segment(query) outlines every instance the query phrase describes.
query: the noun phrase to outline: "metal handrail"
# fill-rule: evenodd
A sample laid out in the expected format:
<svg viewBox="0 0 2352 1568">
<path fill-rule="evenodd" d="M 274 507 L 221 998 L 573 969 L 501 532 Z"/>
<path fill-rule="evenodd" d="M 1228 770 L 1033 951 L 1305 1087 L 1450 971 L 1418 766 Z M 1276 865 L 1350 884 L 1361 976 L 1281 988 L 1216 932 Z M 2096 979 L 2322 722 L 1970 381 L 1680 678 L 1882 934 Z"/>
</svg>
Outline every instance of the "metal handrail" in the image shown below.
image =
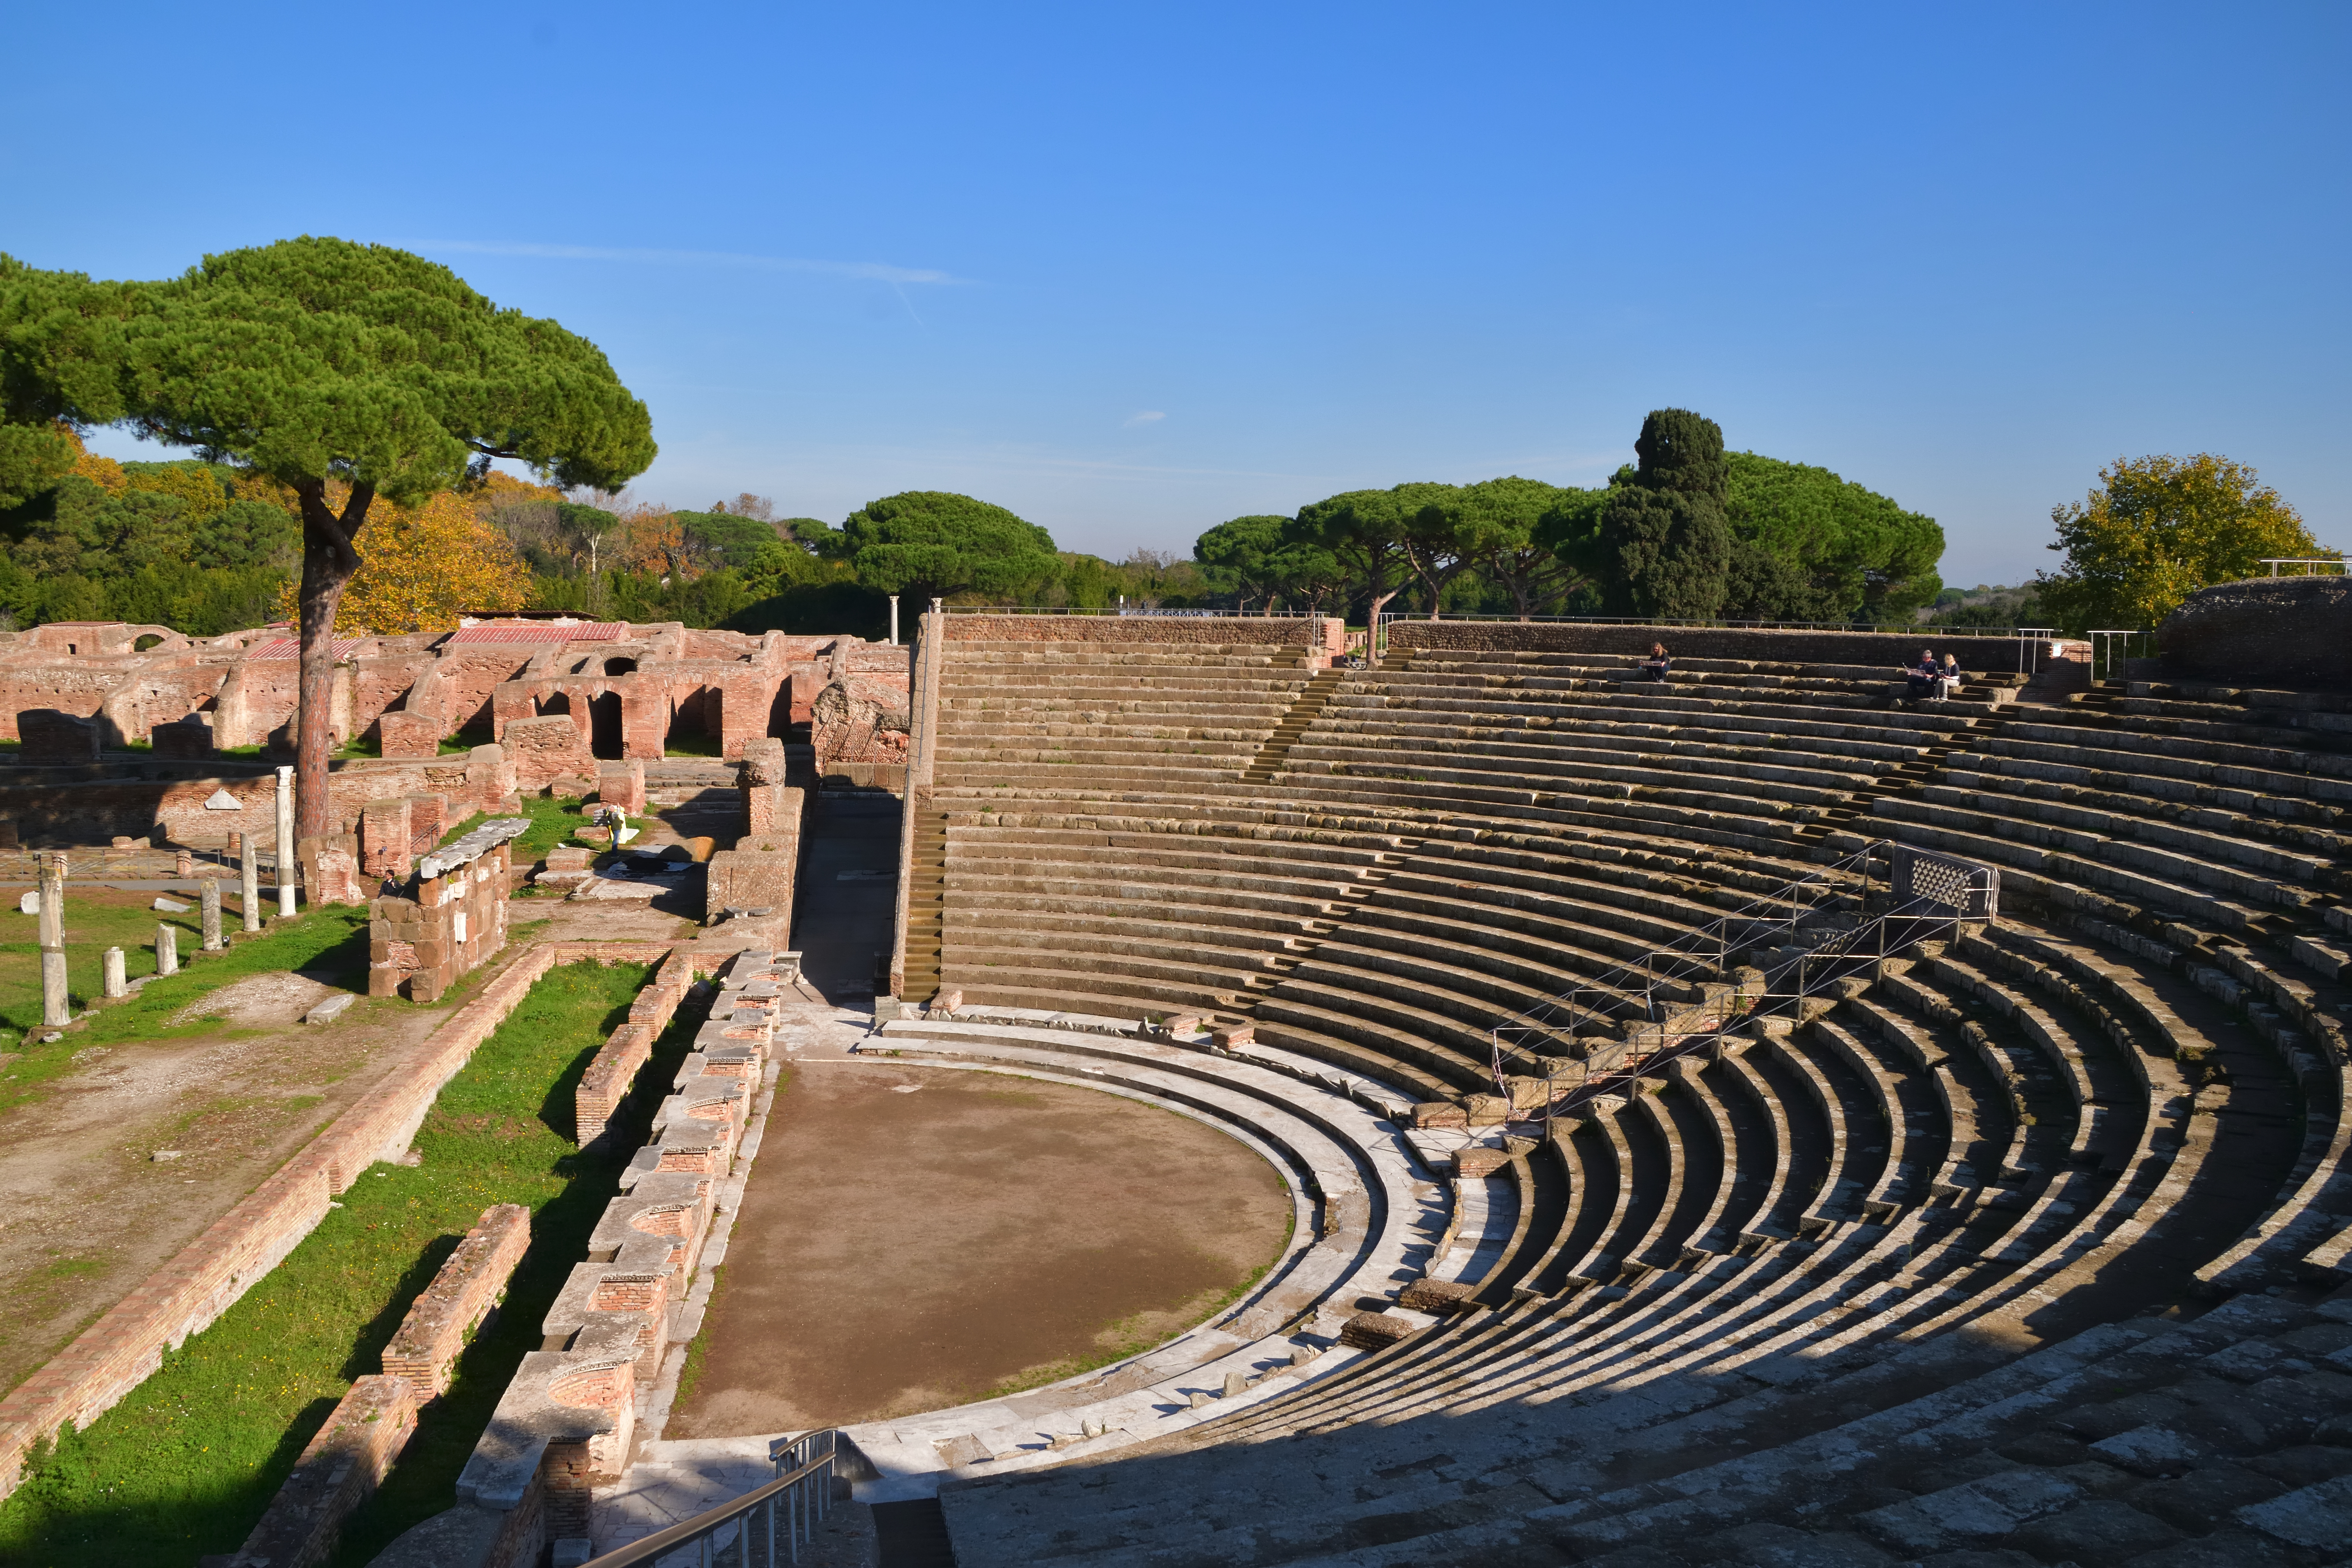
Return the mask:
<svg viewBox="0 0 2352 1568">
<path fill-rule="evenodd" d="M 2342 556 L 2315 558 L 2261 558 L 2256 563 L 2268 565 L 2271 569 L 2270 575 L 2275 577 L 2281 575 L 2279 567 L 2288 565 L 2309 567 L 2330 566 L 2336 568 L 2339 573 L 2352 572 L 2352 563 Z M 2305 573 L 2297 575 L 2308 575 L 2315 574 Z"/>
<path fill-rule="evenodd" d="M 1509 1015 L 1490 1026 L 1490 1076 L 1507 1100 L 1508 1058 L 1528 1058 L 1549 1087 L 1544 1109 L 1519 1119 L 1543 1124 L 1675 1058 L 1706 1048 L 1740 1023 L 1791 1011 L 1840 976 L 1840 960 L 1859 960 L 1866 948 L 1885 958 L 1888 935 L 1899 921 L 1898 947 L 1916 941 L 1919 921 L 1950 924 L 1959 914 L 1929 914 L 1937 901 L 1920 898 L 1869 919 L 1766 973 L 1764 990 L 1752 997 L 1739 991 L 1691 1005 L 1659 1000 L 1662 982 L 1682 988 L 1675 971 L 1687 964 L 1720 974 L 1737 927 L 1741 944 L 1752 940 L 1758 929 L 1785 925 L 1792 936 L 1825 899 L 1835 905 L 1843 885 L 1816 872 L 1765 894 L 1631 963 L 1621 963 L 1527 1012 Z M 1875 840 L 1823 868 L 1828 874 L 1861 869 L 1864 910 L 1866 914 L 1873 859 L 1895 848 L 1892 840 Z M 1583 1045 L 1583 1055 L 1547 1056 L 1535 1043 Z M 1579 1029 L 1622 1028 L 1634 1025 L 1633 1037 L 1579 1035 Z M 1639 1020 L 1610 1012 L 1611 1004 L 1633 1001 L 1638 992 Z M 1676 1015 L 1705 1019 L 1696 1027 L 1664 1032 Z M 1775 995 L 1773 988 L 1793 973 L 1794 992 Z"/>
<path fill-rule="evenodd" d="M 814 1524 L 829 1515 L 833 1478 L 840 1449 L 838 1430 L 825 1429 L 772 1446 L 772 1460 L 791 1469 L 743 1496 L 590 1560 L 584 1568 L 622 1568 L 656 1563 L 685 1548 L 700 1546 L 696 1568 L 713 1568 L 727 1545 L 733 1545 L 732 1568 L 776 1568 L 780 1498 L 782 1502 L 784 1538 L 790 1562 L 799 1562 L 798 1546 L 804 1541 L 813 1542 Z M 751 1516 L 764 1511 L 764 1556 L 755 1558 L 751 1551 L 755 1523 Z M 741 1521 L 732 1542 L 719 1542 L 719 1532 Z"/>
</svg>

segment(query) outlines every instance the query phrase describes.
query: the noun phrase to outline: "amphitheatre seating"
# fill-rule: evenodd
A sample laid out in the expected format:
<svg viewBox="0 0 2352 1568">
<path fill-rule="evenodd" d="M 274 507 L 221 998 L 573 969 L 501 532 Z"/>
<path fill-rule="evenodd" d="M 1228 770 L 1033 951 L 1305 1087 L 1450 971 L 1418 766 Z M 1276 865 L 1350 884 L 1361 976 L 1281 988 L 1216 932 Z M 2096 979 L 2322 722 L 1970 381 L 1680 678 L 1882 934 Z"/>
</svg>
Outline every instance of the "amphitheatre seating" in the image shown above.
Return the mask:
<svg viewBox="0 0 2352 1568">
<path fill-rule="evenodd" d="M 1697 1026 L 1707 1008 L 1761 989 L 1784 942 L 1749 905 L 1789 882 L 1865 847 L 1860 829 L 2000 865 L 2004 910 L 1877 963 L 1801 1011 L 1758 1020 L 1644 1078 L 1613 1080 L 1557 1121 L 1461 1130 L 1454 1215 L 1482 1239 L 1443 1251 L 1465 1310 L 1434 1316 L 1388 1306 L 1394 1344 L 1317 1364 L 1178 1432 L 1139 1431 L 1031 1475 L 962 1464 L 941 1496 L 965 1564 L 1517 1561 L 1896 1561 L 1993 1546 L 2043 1562 L 2119 1562 L 2208 1539 L 2284 1563 L 2352 1472 L 2352 1142 L 2342 1029 L 2352 770 L 2352 704 L 2148 689 L 2020 707 L 2005 685 L 1947 704 L 1905 704 L 1868 668 L 1679 664 L 1670 682 L 1635 680 L 1586 655 L 1427 655 L 1325 683 L 1300 723 L 1258 703 L 1248 745 L 1151 718 L 1195 751 L 1158 770 L 1115 744 L 1049 762 L 976 742 L 940 765 L 940 982 L 968 1003 L 1148 1019 L 1179 1010 L 1254 1028 L 1258 1048 L 1421 1108 L 1502 1103 L 1490 1054 L 1496 1023 L 1573 993 L 1581 1043 Z"/>
</svg>

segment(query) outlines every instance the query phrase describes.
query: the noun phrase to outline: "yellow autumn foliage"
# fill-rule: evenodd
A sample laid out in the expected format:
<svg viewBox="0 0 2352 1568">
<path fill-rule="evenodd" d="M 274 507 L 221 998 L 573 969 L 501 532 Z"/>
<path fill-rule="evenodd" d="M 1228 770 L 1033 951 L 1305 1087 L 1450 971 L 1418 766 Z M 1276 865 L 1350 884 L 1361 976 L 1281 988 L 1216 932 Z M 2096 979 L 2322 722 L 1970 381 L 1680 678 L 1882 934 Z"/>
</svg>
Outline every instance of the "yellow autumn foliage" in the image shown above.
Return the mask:
<svg viewBox="0 0 2352 1568">
<path fill-rule="evenodd" d="M 176 463 L 167 467 L 124 473 L 123 481 L 129 489 L 152 492 L 175 497 L 184 502 L 183 516 L 191 522 L 201 523 L 224 511 L 230 499 L 210 468 L 197 463 Z"/>
<path fill-rule="evenodd" d="M 506 537 L 477 514 L 478 493 L 441 492 L 416 508 L 403 508 L 378 498 L 354 542 L 363 563 L 342 593 L 335 630 L 339 636 L 456 630 L 462 614 L 510 611 L 524 606 L 532 585 L 528 565 Z M 289 583 L 280 593 L 278 614 L 292 620 L 298 613 L 297 585 Z"/>
<path fill-rule="evenodd" d="M 2046 548 L 2064 554 L 2062 570 L 2037 577 L 2043 612 L 2067 631 L 2152 628 L 2198 588 L 2262 574 L 2264 558 L 2334 558 L 2339 553 L 2321 546 L 2294 509 L 2249 466 L 2210 453 L 2182 458 L 2164 454 L 2118 461 L 2099 472 L 2100 485 L 2083 501 L 2053 509 L 2058 539 Z"/>
</svg>

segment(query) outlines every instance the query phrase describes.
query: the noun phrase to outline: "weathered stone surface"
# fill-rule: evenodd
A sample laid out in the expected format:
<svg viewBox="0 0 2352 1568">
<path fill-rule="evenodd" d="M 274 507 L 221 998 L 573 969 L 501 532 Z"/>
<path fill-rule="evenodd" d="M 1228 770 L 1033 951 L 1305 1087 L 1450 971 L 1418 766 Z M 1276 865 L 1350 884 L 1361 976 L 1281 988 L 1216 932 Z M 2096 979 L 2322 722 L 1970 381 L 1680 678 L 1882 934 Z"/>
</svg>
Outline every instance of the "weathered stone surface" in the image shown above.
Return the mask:
<svg viewBox="0 0 2352 1568">
<path fill-rule="evenodd" d="M 1341 1344 L 1360 1349 L 1379 1350 L 1394 1343 L 1414 1331 L 1415 1325 L 1409 1320 L 1387 1313 L 1362 1310 L 1352 1316 L 1342 1328 L 1339 1337 Z"/>
<path fill-rule="evenodd" d="M 2156 631 L 2163 671 L 2168 679 L 2214 680 L 2235 686 L 2352 689 L 2352 576 L 2338 574 L 2251 579 L 2200 589 L 2168 616 Z"/>
<path fill-rule="evenodd" d="M 516 720 L 505 726 L 500 742 L 512 763 L 517 789 L 523 794 L 538 794 L 556 780 L 593 774 L 597 765 L 588 742 L 569 713 Z"/>
<path fill-rule="evenodd" d="M 1476 1287 L 1457 1281 L 1442 1281 L 1424 1278 L 1410 1282 L 1398 1296 L 1398 1304 L 1409 1310 L 1440 1315 L 1467 1310 L 1473 1306 Z"/>
</svg>

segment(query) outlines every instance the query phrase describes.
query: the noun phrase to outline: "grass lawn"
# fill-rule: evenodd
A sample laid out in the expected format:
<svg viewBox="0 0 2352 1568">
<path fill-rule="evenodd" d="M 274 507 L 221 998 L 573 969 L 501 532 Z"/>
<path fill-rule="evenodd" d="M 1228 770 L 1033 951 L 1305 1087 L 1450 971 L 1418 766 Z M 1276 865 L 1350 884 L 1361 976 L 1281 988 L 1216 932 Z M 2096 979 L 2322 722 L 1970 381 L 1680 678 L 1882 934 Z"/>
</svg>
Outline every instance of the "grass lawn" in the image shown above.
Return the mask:
<svg viewBox="0 0 2352 1568">
<path fill-rule="evenodd" d="M 545 798 L 526 796 L 522 800 L 520 815 L 529 818 L 532 826 L 514 842 L 511 856 L 513 865 L 525 868 L 543 858 L 549 850 L 565 842 L 573 832 L 589 824 L 583 813 L 583 801 L 577 797 Z M 492 818 L 487 814 L 477 814 L 465 819 L 444 837 L 445 845 Z M 518 814 L 502 812 L 497 817 L 506 819 Z"/>
<path fill-rule="evenodd" d="M 534 1209 L 533 1240 L 499 1314 L 465 1353 L 450 1393 L 429 1411 L 385 1488 L 350 1521 L 332 1563 L 358 1568 L 401 1531 L 454 1503 L 454 1482 L 523 1353 L 540 1347 L 540 1323 L 611 1196 L 627 1155 L 586 1156 L 572 1144 L 572 1096 L 581 1071 L 645 981 L 646 966 L 581 963 L 551 971 L 442 1092 L 415 1141 L 421 1166 L 373 1165 L 322 1225 L 214 1325 L 190 1340 L 121 1404 L 40 1458 L 19 1491 L 0 1505 L 0 1562 L 33 1568 L 109 1561 L 176 1568 L 238 1546 L 329 1412 L 355 1378 L 379 1370 L 381 1351 L 413 1300 L 487 1205 L 513 1201 Z M 667 1034 L 624 1114 L 641 1129 L 691 1037 L 694 1022 L 682 1020 Z"/>
<path fill-rule="evenodd" d="M 188 1037 L 217 1031 L 217 1025 L 199 1020 L 173 1027 L 164 1022 L 212 990 L 246 975 L 297 969 L 362 990 L 367 963 L 367 912 L 364 908 L 330 907 L 266 925 L 263 931 L 214 954 L 196 956 L 200 937 L 198 910 L 166 915 L 151 910 L 154 892 L 73 888 L 69 882 L 65 905 L 69 999 L 78 1016 L 100 991 L 101 952 L 108 946 L 122 946 L 130 979 L 154 973 L 152 941 L 159 921 L 178 929 L 181 973 L 152 982 L 134 997 L 104 1009 L 54 1045 L 41 1045 L 27 1034 L 39 1025 L 40 990 L 37 917 L 0 911 L 0 929 L 15 939 L 0 944 L 0 1047 L 19 1054 L 0 1068 L 0 1113 L 70 1068 L 73 1054 L 91 1045 Z M 234 931 L 240 924 L 232 883 L 224 900 L 224 926 Z"/>
</svg>

